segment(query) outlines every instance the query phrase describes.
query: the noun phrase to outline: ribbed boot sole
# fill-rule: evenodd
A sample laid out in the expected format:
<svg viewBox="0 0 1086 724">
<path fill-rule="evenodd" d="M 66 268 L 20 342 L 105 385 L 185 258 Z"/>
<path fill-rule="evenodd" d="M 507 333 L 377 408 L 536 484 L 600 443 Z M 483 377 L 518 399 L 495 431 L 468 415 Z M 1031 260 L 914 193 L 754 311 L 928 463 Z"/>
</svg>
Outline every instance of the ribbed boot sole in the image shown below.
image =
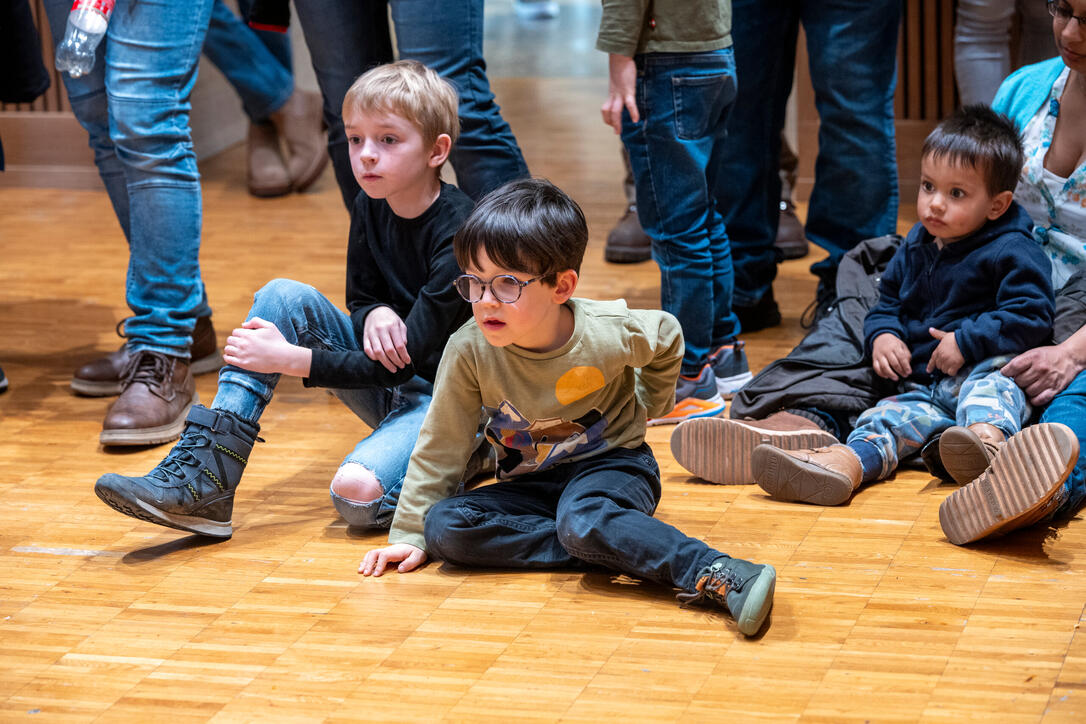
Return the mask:
<svg viewBox="0 0 1086 724">
<path fill-rule="evenodd" d="M 772 431 L 749 426 L 740 421 L 721 418 L 705 418 L 685 421 L 678 425 L 671 438 L 671 448 L 676 461 L 690 473 L 709 482 L 724 485 L 749 484 L 754 482 L 751 467 L 751 453 L 760 444 L 767 444 L 787 450 L 816 448 L 830 445 L 838 442 L 830 433 L 820 430 Z"/>
<path fill-rule="evenodd" d="M 975 479 L 988 468 L 991 461 L 981 438 L 967 428 L 953 426 L 941 434 L 939 441 L 939 455 L 944 468 L 954 481 L 964 485 Z"/>
<path fill-rule="evenodd" d="M 772 497 L 778 500 L 830 506 L 847 502 L 855 489 L 846 477 L 817 465 L 798 460 L 779 449 L 768 445 L 758 445 L 751 455 L 752 474 L 756 483 Z"/>
<path fill-rule="evenodd" d="M 1060 490 L 1077 461 L 1079 449 L 1078 440 L 1068 426 L 1057 423 L 1043 423 L 1028 427 L 1008 440 L 1000 449 L 988 469 L 972 482 L 948 496 L 940 505 L 939 516 L 942 529 L 950 542 L 959 546 L 995 534 L 1002 534 L 1037 521 L 1050 511 L 1050 503 Z"/>
<path fill-rule="evenodd" d="M 227 538 L 232 537 L 232 521 L 222 522 L 208 520 L 196 517 L 173 514 L 162 511 L 138 500 L 132 501 L 111 488 L 95 484 L 95 494 L 108 506 L 127 516 L 159 525 L 183 531 L 212 537 Z"/>
</svg>

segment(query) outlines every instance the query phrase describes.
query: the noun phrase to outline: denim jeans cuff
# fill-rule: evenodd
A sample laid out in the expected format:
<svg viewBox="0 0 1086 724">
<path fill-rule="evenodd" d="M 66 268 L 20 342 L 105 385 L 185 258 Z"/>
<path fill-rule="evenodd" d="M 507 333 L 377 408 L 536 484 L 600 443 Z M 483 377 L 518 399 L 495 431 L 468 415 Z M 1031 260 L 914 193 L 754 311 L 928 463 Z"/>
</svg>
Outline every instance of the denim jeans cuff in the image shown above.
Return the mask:
<svg viewBox="0 0 1086 724">
<path fill-rule="evenodd" d="M 384 496 L 373 501 L 367 502 L 361 502 L 349 500 L 338 495 L 330 489 L 330 494 L 334 507 L 349 526 L 371 529 L 386 529 L 390 526 L 391 520 L 388 516 L 381 517 Z"/>
</svg>

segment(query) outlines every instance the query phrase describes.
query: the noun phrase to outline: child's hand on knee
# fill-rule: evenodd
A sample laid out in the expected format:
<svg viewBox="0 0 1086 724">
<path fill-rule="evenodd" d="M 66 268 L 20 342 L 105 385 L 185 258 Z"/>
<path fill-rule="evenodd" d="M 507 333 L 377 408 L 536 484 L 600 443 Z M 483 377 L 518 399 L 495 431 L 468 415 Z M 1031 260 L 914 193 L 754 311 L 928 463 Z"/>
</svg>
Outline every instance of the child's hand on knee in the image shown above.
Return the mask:
<svg viewBox="0 0 1086 724">
<path fill-rule="evenodd" d="M 268 374 L 288 374 L 306 378 L 309 374 L 312 357 L 312 350 L 289 343 L 275 325 L 257 317 L 245 321 L 241 328 L 236 328 L 228 338 L 223 353 L 223 358 L 226 363 L 254 372 Z"/>
<path fill-rule="evenodd" d="M 964 358 L 956 341 L 955 334 L 929 327 L 929 333 L 940 342 L 932 354 L 926 369 L 929 373 L 937 369 L 950 376 L 956 375 L 965 362 Z"/>
<path fill-rule="evenodd" d="M 367 357 L 382 364 L 388 371 L 394 373 L 412 362 L 406 348 L 407 328 L 402 319 L 388 306 L 378 306 L 367 314 L 364 324 L 363 349 Z"/>
<path fill-rule="evenodd" d="M 390 545 L 384 548 L 369 551 L 364 558 L 359 567 L 358 572 L 365 576 L 381 576 L 388 564 L 399 562 L 398 572 L 405 573 L 415 569 L 427 561 L 426 552 L 410 544 L 401 543 Z"/>
<path fill-rule="evenodd" d="M 874 340 L 872 347 L 872 359 L 874 371 L 881 377 L 895 381 L 908 377 L 911 372 L 911 354 L 905 342 L 895 335 L 890 333 L 883 333 Z"/>
</svg>

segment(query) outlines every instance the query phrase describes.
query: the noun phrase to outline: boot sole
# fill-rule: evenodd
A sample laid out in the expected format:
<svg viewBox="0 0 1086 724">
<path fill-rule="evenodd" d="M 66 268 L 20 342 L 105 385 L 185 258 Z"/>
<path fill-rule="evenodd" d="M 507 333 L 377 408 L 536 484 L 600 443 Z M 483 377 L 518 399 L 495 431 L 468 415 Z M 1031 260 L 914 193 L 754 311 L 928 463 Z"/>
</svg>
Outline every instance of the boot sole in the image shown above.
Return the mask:
<svg viewBox="0 0 1086 724">
<path fill-rule="evenodd" d="M 1079 450 L 1078 440 L 1068 426 L 1057 423 L 1042 423 L 1028 427 L 1008 440 L 995 456 L 989 469 L 972 482 L 948 496 L 941 504 L 939 510 L 940 525 L 949 542 L 960 546 L 992 535 L 1011 531 L 1027 524 L 1032 516 L 1042 517 L 1046 506 L 1060 490 L 1077 462 Z"/>
<path fill-rule="evenodd" d="M 293 189 L 292 184 L 288 184 L 281 186 L 258 187 L 251 184 L 247 186 L 250 195 L 260 198 L 271 198 L 284 196 L 290 194 Z"/>
<path fill-rule="evenodd" d="M 766 564 L 754 582 L 744 602 L 742 610 L 736 618 L 737 627 L 741 633 L 747 636 L 753 636 L 761 629 L 772 608 L 776 577 L 776 572 L 773 566 Z"/>
<path fill-rule="evenodd" d="M 94 397 L 116 396 L 122 392 L 122 385 L 119 380 L 103 381 L 97 381 L 85 380 L 73 377 L 70 382 L 70 388 L 76 393 L 83 396 Z M 221 352 L 217 349 L 208 355 L 192 361 L 190 368 L 193 375 L 198 375 L 219 370 L 224 364 Z"/>
<path fill-rule="evenodd" d="M 146 428 L 101 430 L 100 441 L 102 445 L 125 446 L 154 445 L 172 441 L 178 439 L 185 428 L 187 415 L 191 407 L 199 401 L 199 395 L 195 392 L 190 400 L 174 420 L 164 425 Z"/>
<path fill-rule="evenodd" d="M 651 252 L 643 249 L 625 249 L 621 247 L 617 247 L 605 246 L 604 255 L 605 261 L 612 263 L 639 263 L 651 260 Z"/>
<path fill-rule="evenodd" d="M 95 490 L 97 497 L 110 507 L 127 516 L 166 527 L 211 537 L 228 538 L 232 536 L 232 520 L 222 523 L 196 517 L 169 513 L 160 510 L 140 500 L 130 500 L 111 488 L 96 483 Z"/>
<path fill-rule="evenodd" d="M 830 506 L 843 504 L 851 498 L 854 488 L 846 477 L 817 465 L 799 460 L 771 445 L 758 445 L 751 455 L 751 464 L 754 481 L 774 499 L 791 502 L 803 502 L 818 505 Z"/>
<path fill-rule="evenodd" d="M 966 428 L 952 427 L 941 434 L 939 442 L 939 455 L 943 467 L 955 482 L 964 485 L 974 480 L 986 470 L 991 462 L 983 443 L 977 435 Z"/>
<path fill-rule="evenodd" d="M 723 485 L 752 484 L 754 480 L 751 468 L 751 454 L 758 445 L 765 444 L 788 450 L 819 448 L 839 442 L 831 433 L 819 430 L 771 431 L 747 425 L 741 421 L 722 418 L 702 418 L 681 422 L 671 436 L 671 450 L 677 462 L 690 473 L 709 482 Z"/>
</svg>

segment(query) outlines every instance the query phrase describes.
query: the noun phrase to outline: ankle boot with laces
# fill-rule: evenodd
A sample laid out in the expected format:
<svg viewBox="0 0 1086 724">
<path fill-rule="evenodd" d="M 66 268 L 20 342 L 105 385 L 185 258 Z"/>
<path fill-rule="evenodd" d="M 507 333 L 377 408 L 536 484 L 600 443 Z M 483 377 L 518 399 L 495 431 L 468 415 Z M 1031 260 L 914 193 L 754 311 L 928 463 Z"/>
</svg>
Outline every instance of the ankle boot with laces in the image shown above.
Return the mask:
<svg viewBox="0 0 1086 724">
<path fill-rule="evenodd" d="M 728 610 L 736 621 L 739 631 L 747 636 L 753 636 L 760 630 L 772 607 L 776 576 L 774 566 L 758 564 L 722 555 L 699 572 L 694 592 L 678 594 L 677 599 L 685 605 L 707 600 Z"/>
<path fill-rule="evenodd" d="M 225 538 L 232 536 L 232 506 L 235 492 L 254 444 L 258 439 L 259 425 L 248 423 L 230 413 L 197 405 L 190 410 L 182 437 L 163 461 L 145 476 L 135 477 L 107 474 L 98 479 L 94 491 L 106 504 L 129 516 L 168 527 L 208 536 Z"/>
</svg>

